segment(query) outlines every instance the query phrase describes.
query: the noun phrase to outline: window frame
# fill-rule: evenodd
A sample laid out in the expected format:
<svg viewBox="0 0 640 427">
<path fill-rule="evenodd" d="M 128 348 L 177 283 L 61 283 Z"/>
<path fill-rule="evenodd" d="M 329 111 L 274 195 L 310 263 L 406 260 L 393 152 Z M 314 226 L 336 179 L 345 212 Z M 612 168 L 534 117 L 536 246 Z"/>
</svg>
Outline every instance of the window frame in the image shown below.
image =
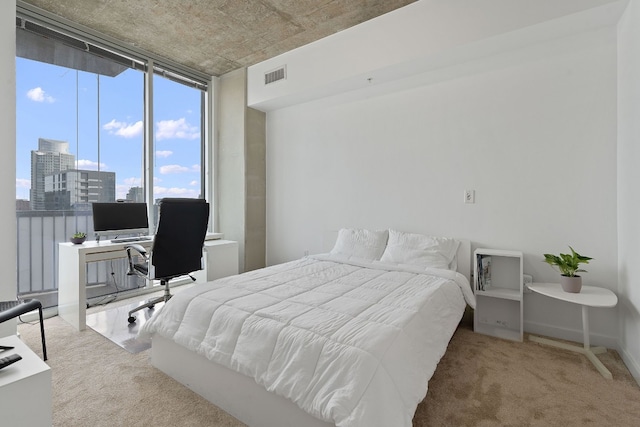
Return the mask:
<svg viewBox="0 0 640 427">
<path fill-rule="evenodd" d="M 145 197 L 151 219 L 154 201 L 153 193 L 154 173 L 153 154 L 155 149 L 153 134 L 154 130 L 153 113 L 153 77 L 157 74 L 174 81 L 201 90 L 201 110 L 200 123 L 201 129 L 200 144 L 201 150 L 200 193 L 212 206 L 208 229 L 211 233 L 216 230 L 216 211 L 213 163 L 214 159 L 212 135 L 216 79 L 198 71 L 154 54 L 124 43 L 118 40 L 29 4 L 21 0 L 16 1 L 16 26 L 24 29 L 28 24 L 32 30 L 39 25 L 41 31 L 55 38 L 57 33 L 61 40 L 66 40 L 69 45 L 76 44 L 78 48 L 84 47 L 91 52 L 128 65 L 144 73 L 144 144 L 143 151 L 144 162 L 142 174 Z"/>
</svg>

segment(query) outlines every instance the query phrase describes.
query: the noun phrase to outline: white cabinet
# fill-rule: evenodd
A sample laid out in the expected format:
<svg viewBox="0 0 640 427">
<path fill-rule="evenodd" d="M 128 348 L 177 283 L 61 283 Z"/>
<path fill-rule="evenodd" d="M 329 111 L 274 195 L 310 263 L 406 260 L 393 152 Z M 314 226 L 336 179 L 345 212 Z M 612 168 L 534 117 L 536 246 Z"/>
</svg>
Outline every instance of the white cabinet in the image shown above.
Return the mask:
<svg viewBox="0 0 640 427">
<path fill-rule="evenodd" d="M 11 354 L 19 354 L 22 359 L 0 370 L 0 426 L 52 426 L 52 379 L 50 367 L 44 362 L 27 346 L 17 336 L 10 336 L 0 339 L 0 345 L 14 347 L 14 349 L 0 352 L 0 357 L 5 357 Z"/>
<path fill-rule="evenodd" d="M 473 287 L 476 298 L 476 307 L 474 313 L 474 331 L 479 333 L 512 340 L 522 341 L 523 337 L 523 254 L 519 251 L 513 251 L 479 248 L 474 251 L 474 266 Z"/>
<path fill-rule="evenodd" d="M 211 281 L 216 279 L 238 274 L 239 270 L 239 263 L 238 242 L 226 240 L 210 240 L 204 242 L 204 247 L 206 255 L 206 269 L 207 281 Z"/>
</svg>

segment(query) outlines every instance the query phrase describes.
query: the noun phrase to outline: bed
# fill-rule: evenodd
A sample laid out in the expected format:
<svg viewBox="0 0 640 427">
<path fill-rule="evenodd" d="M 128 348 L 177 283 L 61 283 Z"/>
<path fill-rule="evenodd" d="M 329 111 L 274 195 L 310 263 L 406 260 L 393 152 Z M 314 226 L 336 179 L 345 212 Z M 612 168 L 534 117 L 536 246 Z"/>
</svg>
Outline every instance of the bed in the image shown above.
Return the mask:
<svg viewBox="0 0 640 427">
<path fill-rule="evenodd" d="M 466 305 L 475 306 L 469 280 L 471 256 L 469 241 L 384 230 L 341 229 L 332 252 L 308 257 L 196 286 L 178 293 L 143 326 L 138 338 L 152 341 L 151 360 L 153 365 L 249 426 L 350 426 L 410 426 L 417 406 L 426 395 L 427 385 L 463 314 Z"/>
</svg>

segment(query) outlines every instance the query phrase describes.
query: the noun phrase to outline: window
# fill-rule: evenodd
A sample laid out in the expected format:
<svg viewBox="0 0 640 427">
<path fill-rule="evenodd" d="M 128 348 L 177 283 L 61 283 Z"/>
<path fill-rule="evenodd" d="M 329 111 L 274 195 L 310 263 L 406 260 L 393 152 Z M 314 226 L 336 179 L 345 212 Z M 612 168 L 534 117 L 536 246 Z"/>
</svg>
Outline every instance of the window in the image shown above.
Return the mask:
<svg viewBox="0 0 640 427">
<path fill-rule="evenodd" d="M 84 232 L 93 237 L 91 203 L 120 200 L 140 202 L 147 200 L 153 219 L 155 200 L 164 197 L 205 197 L 202 178 L 205 168 L 203 155 L 205 112 L 203 107 L 207 94 L 206 80 L 177 72 L 164 65 L 154 67 L 155 74 L 151 96 L 145 97 L 145 75 L 152 58 L 111 45 L 104 46 L 65 23 L 57 23 L 34 13 L 24 5 L 18 7 L 16 72 L 17 132 L 16 203 L 18 227 L 18 294 L 23 296 L 37 293 L 45 306 L 57 305 L 57 246 L 76 232 Z M 126 263 L 118 261 L 90 264 L 88 272 L 88 295 L 93 298 L 146 285 L 139 280 L 126 275 Z M 153 118 L 153 139 L 145 138 L 145 108 L 150 109 Z M 154 153 L 153 170 L 145 175 L 145 153 Z"/>
<path fill-rule="evenodd" d="M 153 189 L 154 199 L 169 197 L 201 198 L 203 194 L 202 165 L 202 156 L 203 138 L 201 126 L 203 95 L 201 91 L 157 75 L 154 81 L 154 118 L 155 122 L 154 137 L 154 185 Z M 154 224 L 158 218 L 154 216 Z"/>
</svg>

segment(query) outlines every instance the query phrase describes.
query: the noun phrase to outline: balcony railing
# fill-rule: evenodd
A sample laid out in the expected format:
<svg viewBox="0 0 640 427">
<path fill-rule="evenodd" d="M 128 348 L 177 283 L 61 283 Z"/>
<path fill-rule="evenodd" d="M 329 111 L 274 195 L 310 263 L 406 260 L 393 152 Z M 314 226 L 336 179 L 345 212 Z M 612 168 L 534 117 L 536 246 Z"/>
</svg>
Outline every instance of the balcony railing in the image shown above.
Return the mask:
<svg viewBox="0 0 640 427">
<path fill-rule="evenodd" d="M 85 232 L 90 239 L 94 236 L 92 211 L 33 211 L 17 211 L 17 292 L 19 296 L 37 295 L 45 307 L 57 306 L 58 274 L 58 243 L 68 241 L 75 232 Z M 144 285 L 142 279 L 126 275 L 126 260 L 119 260 L 91 263 L 87 265 L 87 293 L 89 298 L 101 296 L 124 290 L 135 289 Z"/>
</svg>

